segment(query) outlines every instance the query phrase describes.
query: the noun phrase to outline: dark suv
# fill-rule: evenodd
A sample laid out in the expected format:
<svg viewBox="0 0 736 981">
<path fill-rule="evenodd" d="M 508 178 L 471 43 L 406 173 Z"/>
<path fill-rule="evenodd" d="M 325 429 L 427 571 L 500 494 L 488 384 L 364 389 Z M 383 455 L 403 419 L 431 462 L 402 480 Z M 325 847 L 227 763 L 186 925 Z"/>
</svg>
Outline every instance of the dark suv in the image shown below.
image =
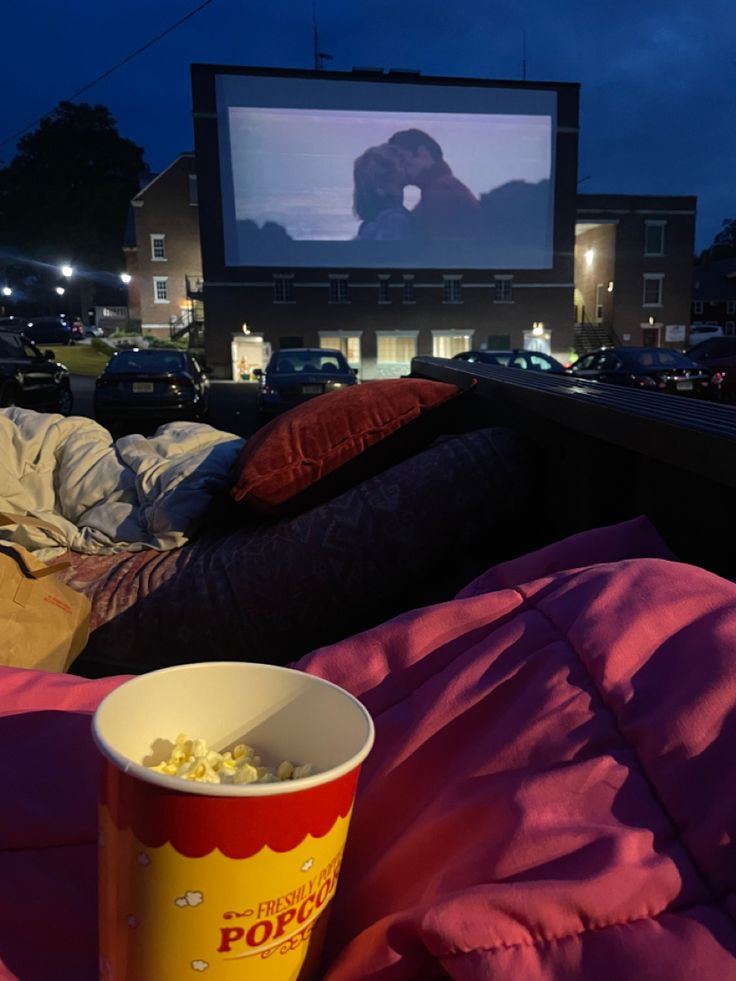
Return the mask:
<svg viewBox="0 0 736 981">
<path fill-rule="evenodd" d="M 717 336 L 702 341 L 686 351 L 686 355 L 694 361 L 703 366 L 711 375 L 712 392 L 713 398 L 728 404 L 736 404 L 736 336 Z"/>
<path fill-rule="evenodd" d="M 25 318 L 12 318 L 17 321 L 20 328 L 29 340 L 37 344 L 68 345 L 72 343 L 74 339 L 71 320 L 62 315 L 50 315 Z"/>
<path fill-rule="evenodd" d="M 62 364 L 55 361 L 52 352 L 48 351 L 44 354 L 30 341 L 16 329 L 0 326 L 0 407 L 17 406 L 34 410 L 58 412 L 67 416 L 72 412 L 73 402 L 68 369 Z"/>
</svg>

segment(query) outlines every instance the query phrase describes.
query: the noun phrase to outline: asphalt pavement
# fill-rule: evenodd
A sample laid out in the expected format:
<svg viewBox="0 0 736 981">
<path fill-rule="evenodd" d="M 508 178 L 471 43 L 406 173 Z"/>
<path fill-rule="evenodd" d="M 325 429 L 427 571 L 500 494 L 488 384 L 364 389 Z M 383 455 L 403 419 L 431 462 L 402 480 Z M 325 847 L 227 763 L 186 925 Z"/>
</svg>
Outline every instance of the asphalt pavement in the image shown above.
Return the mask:
<svg viewBox="0 0 736 981">
<path fill-rule="evenodd" d="M 256 383 L 210 380 L 210 409 L 208 423 L 218 429 L 241 436 L 251 436 L 255 427 L 255 403 L 257 387 Z M 71 384 L 74 400 L 73 414 L 94 419 L 93 398 L 95 379 L 87 376 L 71 375 Z M 131 432 L 142 432 L 149 436 L 157 424 L 153 419 L 150 427 L 144 424 L 131 425 L 126 431 Z"/>
</svg>

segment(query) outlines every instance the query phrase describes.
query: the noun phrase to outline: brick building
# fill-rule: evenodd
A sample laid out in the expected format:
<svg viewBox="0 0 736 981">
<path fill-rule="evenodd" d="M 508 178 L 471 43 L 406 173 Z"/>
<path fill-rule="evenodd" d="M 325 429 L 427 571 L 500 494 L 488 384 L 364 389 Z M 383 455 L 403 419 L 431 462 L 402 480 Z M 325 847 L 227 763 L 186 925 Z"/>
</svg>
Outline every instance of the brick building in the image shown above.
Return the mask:
<svg viewBox="0 0 736 981">
<path fill-rule="evenodd" d="M 135 245 L 125 248 L 127 272 L 132 277 L 128 288 L 128 302 L 131 320 L 140 321 L 144 333 L 166 335 L 202 316 L 197 311 L 197 301 L 190 296 L 201 284 L 202 273 L 195 157 L 193 153 L 183 153 L 136 194 L 131 201 L 135 234 Z"/>
<path fill-rule="evenodd" d="M 693 269 L 691 323 L 719 324 L 726 335 L 736 335 L 736 257 L 703 262 Z"/>
<path fill-rule="evenodd" d="M 615 343 L 636 345 L 683 346 L 689 322 L 696 210 L 696 198 L 691 196 L 591 195 L 578 195 L 575 247 L 575 320 L 577 324 L 598 326 Z"/>
</svg>

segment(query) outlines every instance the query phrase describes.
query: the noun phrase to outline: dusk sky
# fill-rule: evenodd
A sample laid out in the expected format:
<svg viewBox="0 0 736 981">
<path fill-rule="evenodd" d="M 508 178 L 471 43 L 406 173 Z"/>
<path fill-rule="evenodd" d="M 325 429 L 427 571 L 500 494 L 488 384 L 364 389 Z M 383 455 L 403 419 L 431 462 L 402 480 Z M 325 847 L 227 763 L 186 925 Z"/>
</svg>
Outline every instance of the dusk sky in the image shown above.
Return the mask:
<svg viewBox="0 0 736 981">
<path fill-rule="evenodd" d="M 621 0 L 612 6 L 595 0 L 506 0 L 496 3 L 467 0 L 440 3 L 435 0 L 316 0 L 321 51 L 334 55 L 324 66 L 342 71 L 357 66 L 416 69 L 425 74 L 504 79 L 522 79 L 525 35 L 527 80 L 580 82 L 581 86 L 580 192 L 597 193 L 693 194 L 698 196 L 697 249 L 708 246 L 725 218 L 736 217 L 736 4 L 731 0 L 712 0 L 699 4 L 659 0 Z M 150 168 L 160 171 L 180 152 L 193 149 L 189 66 L 192 62 L 298 68 L 313 68 L 312 0 L 213 0 L 197 14 L 77 99 L 109 107 L 122 134 L 142 146 Z M 1 142 L 32 123 L 200 5 L 203 0 L 129 0 L 123 5 L 84 0 L 61 5 L 53 0 L 26 0 L 3 6 L 3 29 Z M 7 164 L 14 154 L 14 140 L 0 146 L 0 160 Z"/>
</svg>

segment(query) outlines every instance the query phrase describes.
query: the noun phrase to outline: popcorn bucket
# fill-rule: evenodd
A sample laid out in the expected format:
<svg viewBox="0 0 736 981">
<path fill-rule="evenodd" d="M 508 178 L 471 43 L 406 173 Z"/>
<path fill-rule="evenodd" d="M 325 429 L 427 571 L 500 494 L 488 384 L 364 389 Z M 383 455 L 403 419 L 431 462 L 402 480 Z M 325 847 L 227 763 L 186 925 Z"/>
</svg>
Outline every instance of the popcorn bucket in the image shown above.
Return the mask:
<svg viewBox="0 0 736 981">
<path fill-rule="evenodd" d="M 336 888 L 360 767 L 374 741 L 373 723 L 367 711 L 354 697 L 334 684 L 297 670 L 254 663 L 212 662 L 181 665 L 145 674 L 124 683 L 101 702 L 93 719 L 93 737 L 103 756 L 99 843 L 100 978 L 115 981 L 184 981 L 188 978 L 299 981 L 315 975 L 326 914 Z M 211 748 L 221 753 L 243 742 L 253 746 L 268 767 L 284 761 L 315 766 L 315 774 L 282 782 L 241 784 L 198 783 L 149 769 L 169 757 L 177 734 L 204 739 Z"/>
</svg>

